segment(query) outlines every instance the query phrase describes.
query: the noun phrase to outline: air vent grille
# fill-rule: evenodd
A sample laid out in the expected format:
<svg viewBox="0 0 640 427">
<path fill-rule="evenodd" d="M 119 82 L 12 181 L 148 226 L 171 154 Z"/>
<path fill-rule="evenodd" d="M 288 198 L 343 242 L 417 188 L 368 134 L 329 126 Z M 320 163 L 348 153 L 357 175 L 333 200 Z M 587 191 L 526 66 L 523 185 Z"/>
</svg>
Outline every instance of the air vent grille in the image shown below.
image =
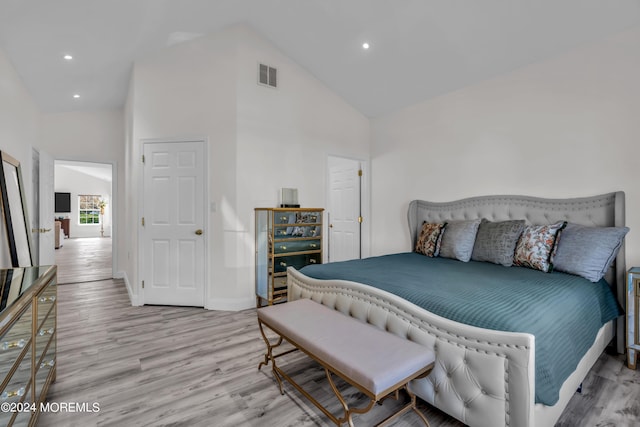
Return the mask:
<svg viewBox="0 0 640 427">
<path fill-rule="evenodd" d="M 277 87 L 277 70 L 274 68 L 264 64 L 259 64 L 259 74 L 258 83 L 264 85 L 269 86 L 275 88 Z"/>
</svg>

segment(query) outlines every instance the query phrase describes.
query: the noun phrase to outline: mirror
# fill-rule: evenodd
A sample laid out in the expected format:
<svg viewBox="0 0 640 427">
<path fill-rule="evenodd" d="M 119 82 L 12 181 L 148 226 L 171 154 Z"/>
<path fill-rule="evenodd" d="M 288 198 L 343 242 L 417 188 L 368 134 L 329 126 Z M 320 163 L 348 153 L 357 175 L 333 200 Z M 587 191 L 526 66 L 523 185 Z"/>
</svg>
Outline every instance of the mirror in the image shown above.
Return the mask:
<svg viewBox="0 0 640 427">
<path fill-rule="evenodd" d="M 33 262 L 31 250 L 31 233 L 30 233 L 26 201 L 22 179 L 20 165 L 18 161 L 3 151 L 1 154 L 0 187 L 2 199 L 2 204 L 11 260 L 13 267 L 25 267 L 32 266 Z"/>
</svg>

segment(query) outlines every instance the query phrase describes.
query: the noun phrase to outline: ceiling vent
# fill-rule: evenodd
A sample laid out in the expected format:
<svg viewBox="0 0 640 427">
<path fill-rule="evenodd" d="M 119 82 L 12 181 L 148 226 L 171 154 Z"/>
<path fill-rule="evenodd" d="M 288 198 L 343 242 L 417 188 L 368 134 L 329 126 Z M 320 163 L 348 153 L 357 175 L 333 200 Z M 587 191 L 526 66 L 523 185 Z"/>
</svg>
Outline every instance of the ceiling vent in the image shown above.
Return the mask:
<svg viewBox="0 0 640 427">
<path fill-rule="evenodd" d="M 274 68 L 263 64 L 259 64 L 258 83 L 264 85 L 275 88 L 277 87 L 277 70 Z"/>
</svg>

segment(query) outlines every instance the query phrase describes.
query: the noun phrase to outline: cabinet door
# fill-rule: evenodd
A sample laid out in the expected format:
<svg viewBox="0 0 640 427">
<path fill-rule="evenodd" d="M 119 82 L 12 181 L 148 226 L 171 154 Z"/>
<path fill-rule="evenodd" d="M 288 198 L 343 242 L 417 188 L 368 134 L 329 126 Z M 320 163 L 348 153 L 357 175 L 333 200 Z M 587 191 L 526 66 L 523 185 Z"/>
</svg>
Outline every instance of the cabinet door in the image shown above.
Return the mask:
<svg viewBox="0 0 640 427">
<path fill-rule="evenodd" d="M 315 251 L 321 249 L 321 241 L 318 239 L 300 239 L 296 240 L 286 240 L 276 241 L 274 244 L 274 254 L 282 254 L 300 252 Z"/>
<path fill-rule="evenodd" d="M 36 401 L 41 397 L 45 384 L 50 372 L 55 369 L 56 359 L 57 315 L 57 286 L 54 278 L 47 285 L 35 298 L 35 305 L 37 313 L 36 319 L 37 323 L 34 348 L 36 352 L 35 355 L 36 362 L 35 367 L 35 385 Z"/>
<path fill-rule="evenodd" d="M 32 344 L 31 339 L 32 311 L 29 307 L 14 324 L 0 339 L 0 372 L 7 376 L 2 382 L 6 385 L 0 388 L 0 402 L 16 403 L 21 402 L 28 403 L 32 402 L 31 377 Z M 0 411 L 0 425 L 7 425 L 13 419 L 14 425 L 26 425 L 31 413 L 14 413 L 6 411 Z"/>
<path fill-rule="evenodd" d="M 296 269 L 300 269 L 305 266 L 311 264 L 321 264 L 321 253 L 314 253 L 312 254 L 297 255 L 276 257 L 274 260 L 274 271 L 277 273 L 286 272 L 287 267 L 293 267 Z"/>
</svg>

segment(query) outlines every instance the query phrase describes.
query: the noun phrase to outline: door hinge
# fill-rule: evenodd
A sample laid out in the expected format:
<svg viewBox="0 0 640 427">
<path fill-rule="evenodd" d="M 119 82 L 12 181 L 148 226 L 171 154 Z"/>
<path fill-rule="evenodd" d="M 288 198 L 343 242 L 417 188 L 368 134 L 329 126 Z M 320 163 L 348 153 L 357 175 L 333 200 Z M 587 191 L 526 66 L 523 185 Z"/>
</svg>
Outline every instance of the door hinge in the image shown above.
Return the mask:
<svg viewBox="0 0 640 427">
<path fill-rule="evenodd" d="M 363 172 L 360 168 L 358 171 L 358 176 L 360 176 L 360 178 L 363 174 Z"/>
<path fill-rule="evenodd" d="M 142 162 L 144 165 L 145 161 L 145 157 L 146 156 L 142 155 Z"/>
<path fill-rule="evenodd" d="M 363 222 L 363 217 L 361 216 L 358 217 L 358 222 L 361 223 Z"/>
<path fill-rule="evenodd" d="M 144 226 L 145 226 L 145 219 L 143 216 L 141 219 L 141 225 Z"/>
<path fill-rule="evenodd" d="M 142 287 L 144 290 L 144 287 L 145 283 L 143 279 L 142 283 Z"/>
</svg>

